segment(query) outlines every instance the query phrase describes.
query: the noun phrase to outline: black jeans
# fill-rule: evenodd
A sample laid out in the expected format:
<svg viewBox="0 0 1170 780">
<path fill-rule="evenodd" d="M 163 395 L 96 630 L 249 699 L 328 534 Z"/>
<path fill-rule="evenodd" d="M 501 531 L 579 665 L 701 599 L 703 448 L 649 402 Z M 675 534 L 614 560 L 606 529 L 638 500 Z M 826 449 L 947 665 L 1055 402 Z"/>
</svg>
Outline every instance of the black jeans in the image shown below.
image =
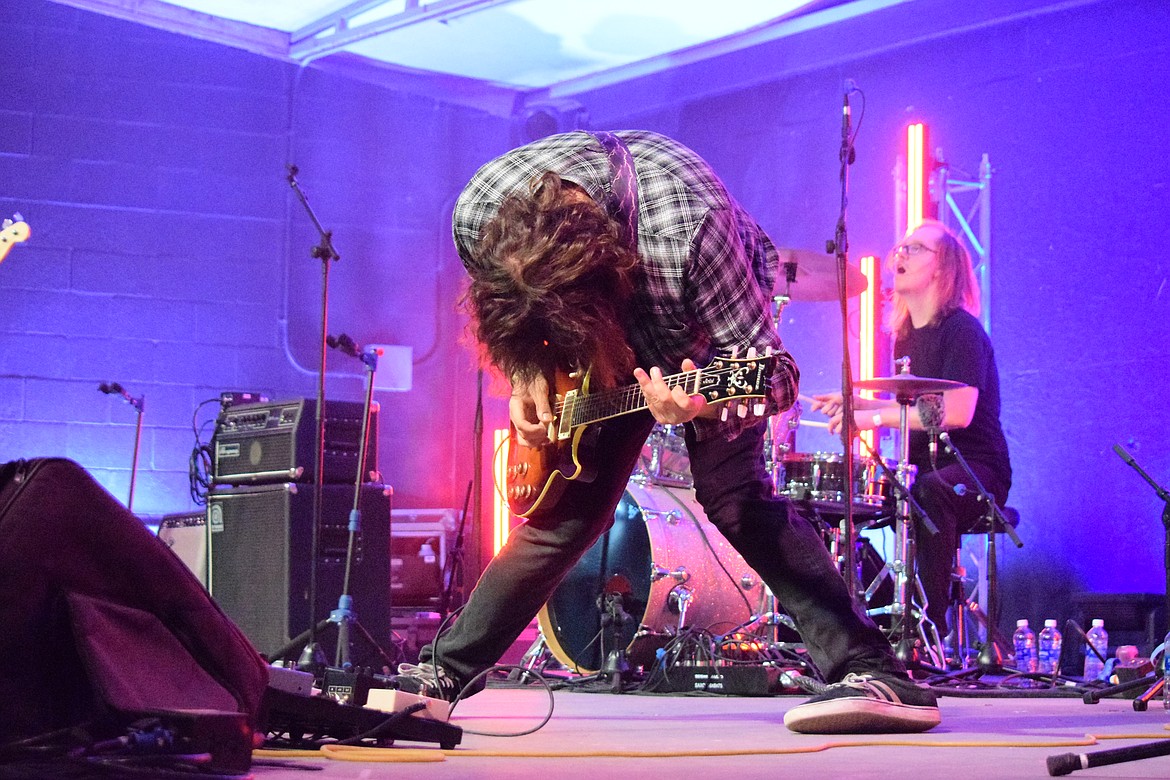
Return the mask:
<svg viewBox="0 0 1170 780">
<path fill-rule="evenodd" d="M 763 422 L 730 441 L 720 437 L 697 441 L 689 427 L 686 439 L 697 500 L 710 520 L 768 585 L 794 621 L 814 662 L 828 680 L 838 680 L 850 671 L 903 671 L 887 639 L 852 599 L 819 533 L 783 498 L 776 498 L 763 464 Z M 648 413 L 637 413 L 602 422 L 597 447 L 598 474 L 591 483 L 572 482 L 550 513 L 533 518 L 513 530 L 505 547 L 489 564 L 451 630 L 420 652 L 422 662 L 434 660 L 463 684 L 494 664 L 528 625 L 578 560 L 613 523 L 615 510 L 654 421 Z"/>
<path fill-rule="evenodd" d="M 939 531 L 931 535 L 920 522 L 916 526 L 916 567 L 927 601 L 927 616 L 944 636 L 948 632 L 947 611 L 951 600 L 953 577 L 961 535 L 980 527 L 985 513 L 985 507 L 965 470 L 957 462 L 934 470 L 919 471 L 911 492 Z M 997 504 L 1004 506 L 1008 489 L 992 471 L 978 461 L 968 461 L 969 465 L 984 486 L 996 499 Z M 963 495 L 957 494 L 953 487 L 963 483 L 967 489 Z"/>
</svg>

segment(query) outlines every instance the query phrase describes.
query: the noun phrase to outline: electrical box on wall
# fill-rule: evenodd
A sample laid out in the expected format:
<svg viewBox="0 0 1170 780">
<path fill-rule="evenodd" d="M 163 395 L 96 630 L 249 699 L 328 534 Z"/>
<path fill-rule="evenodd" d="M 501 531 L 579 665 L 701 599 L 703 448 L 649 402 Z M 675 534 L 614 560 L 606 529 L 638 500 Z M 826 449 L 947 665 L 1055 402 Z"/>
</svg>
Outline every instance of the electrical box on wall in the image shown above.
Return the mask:
<svg viewBox="0 0 1170 780">
<path fill-rule="evenodd" d="M 448 556 L 458 528 L 458 509 L 396 509 L 392 511 L 391 534 L 391 603 L 395 609 L 434 610 L 441 605 Z"/>
</svg>

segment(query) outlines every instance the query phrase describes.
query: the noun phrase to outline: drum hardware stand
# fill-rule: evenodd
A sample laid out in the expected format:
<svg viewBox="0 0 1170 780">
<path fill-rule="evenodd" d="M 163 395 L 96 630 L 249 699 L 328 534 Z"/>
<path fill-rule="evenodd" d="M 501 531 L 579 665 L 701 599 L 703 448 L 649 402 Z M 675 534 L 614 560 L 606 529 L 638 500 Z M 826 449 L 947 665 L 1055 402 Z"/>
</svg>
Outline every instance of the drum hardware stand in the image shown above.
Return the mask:
<svg viewBox="0 0 1170 780">
<path fill-rule="evenodd" d="M 900 358 L 894 362 L 900 366 L 899 374 L 893 378 L 868 380 L 858 383 L 862 388 L 892 392 L 899 407 L 899 456 L 897 470 L 892 482 L 898 494 L 895 517 L 896 556 L 892 566 L 896 583 L 894 600 L 888 611 L 895 619 L 891 634 L 897 657 L 910 668 L 928 668 L 923 659 L 922 650 L 932 656 L 940 672 L 944 665 L 936 628 L 921 613 L 918 628 L 919 637 L 915 638 L 911 623 L 913 612 L 913 596 L 916 591 L 924 602 L 916 573 L 914 509 L 920 512 L 927 530 L 936 534 L 937 528 L 916 503 L 907 487 L 911 480 L 911 466 L 909 462 L 909 419 L 908 408 L 919 396 L 951 386 L 958 387 L 958 383 L 916 377 L 909 373 L 909 358 Z M 888 470 L 881 458 L 874 458 L 884 470 Z M 930 626 L 932 636 L 928 636 L 924 623 Z"/>
<path fill-rule="evenodd" d="M 796 632 L 796 625 L 790 616 L 780 611 L 778 602 L 771 590 L 765 583 L 760 606 L 762 611 L 751 616 L 748 621 L 733 629 L 727 633 L 731 634 L 741 631 L 752 633 L 760 626 L 767 626 L 769 633 L 767 639 L 769 644 L 776 645 L 782 644 L 779 639 L 779 629 L 782 625 Z"/>
<path fill-rule="evenodd" d="M 895 648 L 899 659 L 913 667 L 926 668 L 918 651 L 922 648 L 939 671 L 945 669 L 945 653 L 935 625 L 925 616 L 926 598 L 917 575 L 914 553 L 914 516 L 920 518 L 925 529 L 933 535 L 939 531 L 930 517 L 914 498 L 910 489 L 913 482 L 913 468 L 909 462 L 909 439 L 908 406 L 915 401 L 912 395 L 898 393 L 900 455 L 896 472 L 890 469 L 879 455 L 867 444 L 871 456 L 886 476 L 896 493 L 895 532 L 896 557 L 892 564 L 887 562 L 863 594 L 864 602 L 868 603 L 885 575 L 892 572 L 895 580 L 894 600 L 890 607 L 869 611 L 870 615 L 889 614 L 895 618 L 891 636 L 900 634 Z M 915 594 L 922 607 L 914 621 L 918 635 L 916 639 L 910 639 L 910 624 L 915 612 L 913 598 Z M 909 360 L 899 361 L 903 374 L 908 374 Z"/>
<path fill-rule="evenodd" d="M 611 693 L 622 693 L 623 682 L 631 672 L 623 640 L 626 626 L 634 622 L 634 618 L 624 610 L 624 600 L 621 593 L 603 593 L 598 596 L 597 605 L 600 614 L 600 634 L 602 638 L 602 651 L 607 646 L 611 648 L 607 653 L 599 671 L 573 680 L 570 685 L 577 686 L 596 681 L 609 681 Z M 544 641 L 542 636 L 538 641 Z"/>
<path fill-rule="evenodd" d="M 1136 461 L 1131 454 L 1119 444 L 1115 444 L 1113 449 L 1123 461 L 1137 472 L 1151 487 L 1164 504 L 1161 518 L 1164 530 L 1165 606 L 1165 617 L 1170 622 L 1170 491 L 1158 484 Z M 1133 700 L 1133 706 L 1136 711 L 1146 711 L 1150 700 L 1162 695 L 1165 684 L 1165 677 L 1156 669 L 1151 675 L 1085 694 L 1084 699 L 1085 703 L 1094 703 L 1101 698 L 1139 687 L 1142 683 L 1149 686 L 1146 691 Z M 1170 648 L 1164 648 L 1164 653 L 1170 653 Z M 1151 755 L 1163 755 L 1166 753 L 1157 753 Z"/>
<path fill-rule="evenodd" d="M 337 640 L 334 663 L 337 668 L 347 670 L 353 667 L 351 629 L 355 628 L 392 669 L 395 662 L 357 619 L 350 590 L 351 577 L 356 548 L 357 536 L 361 529 L 361 511 L 360 507 L 361 489 L 366 480 L 366 457 L 370 435 L 369 424 L 371 413 L 374 379 L 381 350 L 376 348 L 362 349 L 345 333 L 337 337 L 327 336 L 327 345 L 360 360 L 366 367 L 366 388 L 359 442 L 358 463 L 354 486 L 353 503 L 349 514 L 347 548 L 342 588 L 337 607 L 327 618 L 314 625 L 276 653 L 274 657 L 281 658 L 306 641 L 300 662 L 315 663 L 322 651 L 315 641 L 316 633 L 331 624 L 337 626 Z M 320 529 L 314 528 L 314 537 Z"/>
<path fill-rule="evenodd" d="M 531 681 L 533 674 L 543 674 L 548 665 L 553 661 L 553 656 L 545 638 L 542 630 L 538 630 L 538 634 L 536 638 L 523 655 L 517 667 L 509 671 L 508 681 L 526 684 Z"/>
</svg>

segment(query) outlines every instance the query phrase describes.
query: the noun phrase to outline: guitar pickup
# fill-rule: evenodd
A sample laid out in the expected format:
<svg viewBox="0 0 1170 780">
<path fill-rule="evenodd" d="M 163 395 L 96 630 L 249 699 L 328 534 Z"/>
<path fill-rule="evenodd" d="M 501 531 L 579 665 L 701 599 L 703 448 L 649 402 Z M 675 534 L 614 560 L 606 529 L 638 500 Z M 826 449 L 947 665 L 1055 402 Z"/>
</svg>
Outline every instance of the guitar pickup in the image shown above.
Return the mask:
<svg viewBox="0 0 1170 780">
<path fill-rule="evenodd" d="M 565 440 L 571 437 L 572 433 L 573 408 L 580 392 L 575 389 L 565 392 L 561 406 L 561 413 L 550 426 L 550 439 Z M 555 425 L 555 437 L 552 429 Z"/>
</svg>

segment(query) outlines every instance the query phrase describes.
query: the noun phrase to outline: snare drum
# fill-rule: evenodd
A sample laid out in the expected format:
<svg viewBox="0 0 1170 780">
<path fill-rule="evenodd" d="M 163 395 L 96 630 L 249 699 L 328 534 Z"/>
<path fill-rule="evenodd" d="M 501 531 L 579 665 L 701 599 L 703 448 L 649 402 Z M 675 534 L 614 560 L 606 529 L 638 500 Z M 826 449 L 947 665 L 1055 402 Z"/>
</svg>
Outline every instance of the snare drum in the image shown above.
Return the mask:
<svg viewBox="0 0 1170 780">
<path fill-rule="evenodd" d="M 615 524 L 574 566 L 538 614 L 539 626 L 553 656 L 574 671 L 591 672 L 601 668 L 604 659 L 601 635 L 606 594 L 622 594 L 622 609 L 634 619 L 622 639 L 630 666 L 651 666 L 656 652 L 683 626 L 723 632 L 748 621 L 764 602 L 764 587 L 757 573 L 751 569 L 707 518 L 689 490 L 630 482 L 615 512 Z"/>
<path fill-rule="evenodd" d="M 824 510 L 843 509 L 845 486 L 844 476 L 845 468 L 844 455 L 828 453 L 788 453 L 781 461 L 776 484 L 777 493 L 787 496 L 795 501 L 809 502 Z M 868 514 L 881 514 L 892 511 L 896 496 L 886 472 L 874 458 L 856 457 L 853 463 L 853 508 Z M 897 461 L 882 459 L 889 471 L 896 472 Z"/>
</svg>

